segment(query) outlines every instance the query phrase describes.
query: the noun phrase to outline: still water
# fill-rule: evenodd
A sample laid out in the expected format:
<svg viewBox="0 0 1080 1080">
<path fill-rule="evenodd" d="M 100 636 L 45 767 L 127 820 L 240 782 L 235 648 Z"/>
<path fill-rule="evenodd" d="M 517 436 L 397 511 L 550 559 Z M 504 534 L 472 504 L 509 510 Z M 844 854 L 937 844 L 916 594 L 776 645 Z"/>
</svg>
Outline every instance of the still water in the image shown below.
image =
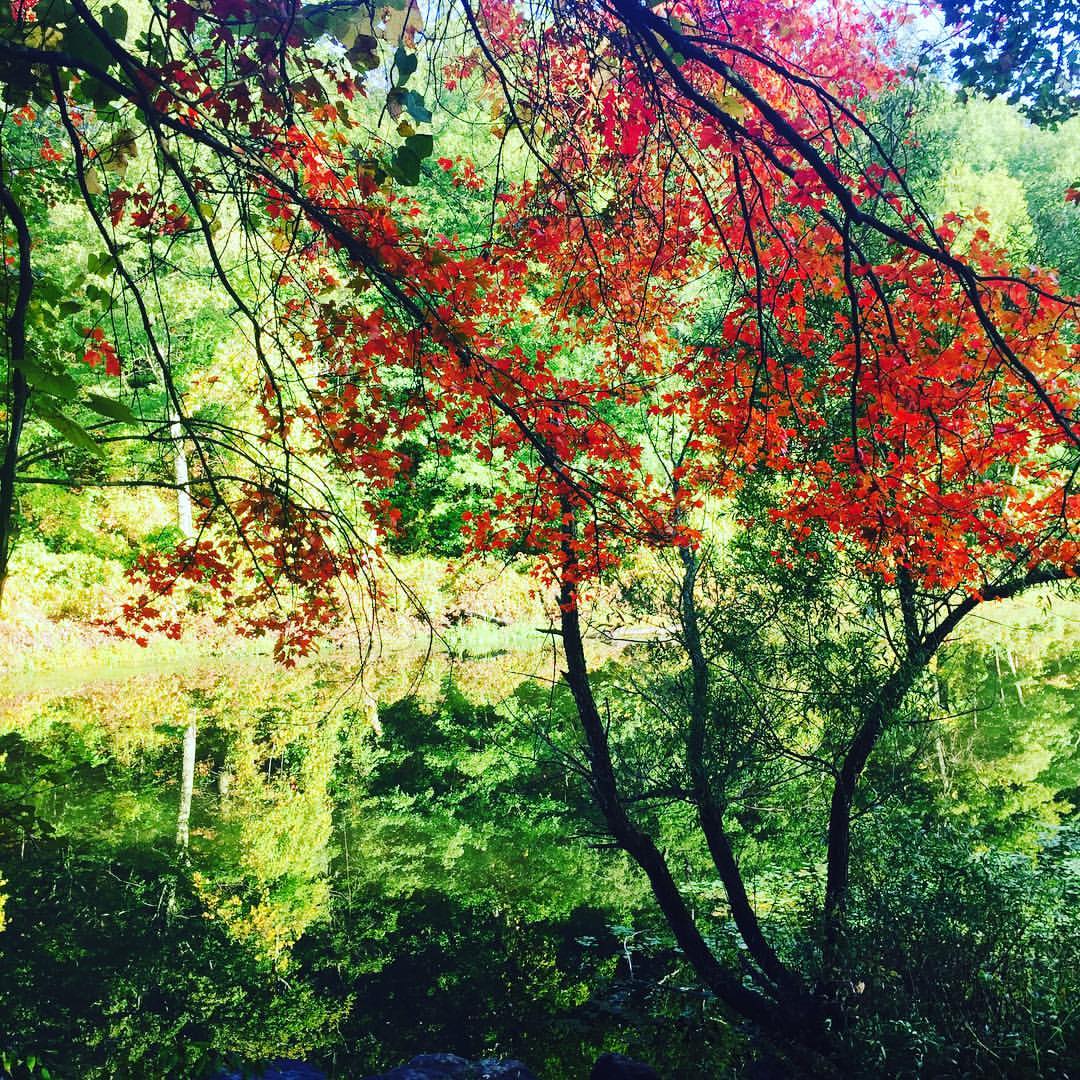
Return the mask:
<svg viewBox="0 0 1080 1080">
<path fill-rule="evenodd" d="M 0 871 L 6 926 L 0 934 L 0 1052 L 20 1076 L 195 1076 L 283 1057 L 309 1062 L 328 1075 L 361 1076 L 430 1050 L 524 1059 L 545 1080 L 581 1078 L 601 1051 L 616 1050 L 652 1062 L 669 1078 L 723 1074 L 742 1040 L 679 964 L 636 873 L 583 829 L 581 800 L 530 708 L 558 672 L 550 651 L 492 646 L 450 661 L 407 651 L 386 655 L 358 683 L 334 656 L 288 673 L 263 658 L 158 654 L 90 669 L 50 670 L 0 686 Z M 920 769 L 955 812 L 991 820 L 1005 845 L 1031 850 L 1070 822 L 1080 787 L 1080 640 L 1071 607 L 1064 612 L 985 622 L 955 648 L 937 673 L 940 712 Z"/>
</svg>

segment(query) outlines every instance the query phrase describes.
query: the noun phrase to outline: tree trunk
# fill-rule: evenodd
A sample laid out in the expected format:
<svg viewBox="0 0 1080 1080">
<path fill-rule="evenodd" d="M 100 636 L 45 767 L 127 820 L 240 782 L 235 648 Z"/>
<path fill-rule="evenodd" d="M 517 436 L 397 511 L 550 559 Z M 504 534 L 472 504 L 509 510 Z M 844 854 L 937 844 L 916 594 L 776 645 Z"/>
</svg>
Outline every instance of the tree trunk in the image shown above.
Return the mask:
<svg viewBox="0 0 1080 1080">
<path fill-rule="evenodd" d="M 654 896 L 683 954 L 706 986 L 732 1010 L 760 1028 L 790 1060 L 798 1076 L 838 1079 L 842 1074 L 830 1058 L 835 1050 L 829 1032 L 821 1027 L 817 1009 L 804 1009 L 804 1002 L 789 1000 L 779 1002 L 767 986 L 762 993 L 745 985 L 742 974 L 723 965 L 705 941 L 661 851 L 650 836 L 632 820 L 620 796 L 608 742 L 607 729 L 593 696 L 583 645 L 576 595 L 572 587 L 564 583 L 560 596 L 562 634 L 566 664 L 564 678 L 575 699 L 579 719 L 586 741 L 588 763 L 594 797 L 613 838 L 647 875 Z"/>
<path fill-rule="evenodd" d="M 780 988 L 783 997 L 808 1013 L 813 1010 L 813 1003 L 798 977 L 783 964 L 763 932 L 748 894 L 724 824 L 724 811 L 713 790 L 706 763 L 707 727 L 712 710 L 709 691 L 710 673 L 702 646 L 695 593 L 698 570 L 697 555 L 687 547 L 679 552 L 684 571 L 679 602 L 684 644 L 691 663 L 692 679 L 689 725 L 687 739 L 687 770 L 691 780 L 692 795 L 698 811 L 698 819 L 715 867 L 724 887 L 736 926 L 749 952 L 766 976 Z"/>
<path fill-rule="evenodd" d="M 29 229 L 21 207 L 0 177 L 0 205 L 4 217 L 15 228 L 18 252 L 18 288 L 5 326 L 11 383 L 11 396 L 9 401 L 7 438 L 0 470 L 0 602 L 7 575 L 13 535 L 14 497 L 20 440 L 31 390 L 20 366 L 26 360 L 26 321 L 33 285 L 31 266 L 31 246 Z"/>
<path fill-rule="evenodd" d="M 29 387 L 21 371 L 15 367 L 12 374 L 12 386 L 9 429 L 3 461 L 0 465 L 0 605 L 3 597 L 13 539 L 14 495 L 19 446 L 29 395 Z"/>
<path fill-rule="evenodd" d="M 186 852 L 189 841 L 189 823 L 192 801 L 196 754 L 197 726 L 196 716 L 193 712 L 184 734 L 180 800 L 177 819 L 176 845 Z"/>
<path fill-rule="evenodd" d="M 177 412 L 172 411 L 170 417 L 170 433 L 174 448 L 175 481 L 177 486 L 177 500 L 178 526 L 185 539 L 193 539 L 195 535 L 192 500 L 188 487 L 189 481 L 189 474 L 187 456 L 183 440 L 183 427 Z"/>
</svg>

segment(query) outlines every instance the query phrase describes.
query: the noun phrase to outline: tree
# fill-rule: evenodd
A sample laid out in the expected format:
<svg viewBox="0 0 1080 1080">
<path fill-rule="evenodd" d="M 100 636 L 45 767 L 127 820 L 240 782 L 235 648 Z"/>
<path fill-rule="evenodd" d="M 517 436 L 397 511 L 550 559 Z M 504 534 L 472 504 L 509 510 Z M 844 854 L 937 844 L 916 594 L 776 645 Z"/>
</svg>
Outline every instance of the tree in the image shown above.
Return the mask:
<svg viewBox="0 0 1080 1080">
<path fill-rule="evenodd" d="M 472 310 L 484 294 L 512 303 L 492 254 L 476 258 L 406 226 L 417 207 L 383 195 L 380 183 L 414 184 L 435 144 L 416 129 L 431 113 L 415 89 L 418 12 L 392 7 L 367 23 L 347 6 L 283 13 L 244 4 L 198 13 L 183 5 L 149 10 L 139 20 L 59 2 L 38 8 L 19 7 L 5 35 L 10 122 L 26 117 L 31 99 L 50 119 L 39 135 L 72 146 L 71 160 L 13 155 L 8 164 L 10 201 L 19 210 L 12 185 L 39 183 L 43 165 L 55 166 L 85 206 L 103 250 L 93 261 L 130 305 L 138 342 L 160 374 L 167 410 L 190 437 L 198 488 L 233 534 L 231 555 L 247 555 L 258 582 L 250 607 L 265 615 L 256 627 L 279 633 L 283 654 L 309 646 L 304 626 L 331 617 L 311 583 L 329 575 L 362 580 L 371 562 L 341 496 L 293 445 L 297 424 L 341 470 L 377 490 L 410 464 L 397 445 L 428 420 L 424 388 L 383 415 L 363 416 L 322 387 L 310 366 L 318 349 L 296 350 L 292 335 L 349 329 L 394 340 L 397 368 L 407 361 L 438 388 L 441 406 L 460 371 L 417 363 L 416 343 L 441 337 L 472 367 L 464 387 L 555 475 L 567 466 L 524 404 L 495 383 L 507 377 L 476 336 Z M 541 163 L 547 188 L 565 186 L 563 206 L 529 207 L 538 229 L 560 214 L 576 219 L 577 236 L 534 235 L 532 247 L 583 244 L 602 289 L 595 297 L 608 324 L 627 315 L 632 298 L 609 295 L 612 262 L 629 251 L 601 249 L 620 221 L 641 229 L 642 212 L 663 212 L 666 185 L 645 187 L 627 166 L 654 122 L 661 169 L 687 162 L 686 214 L 741 214 L 748 231 L 778 232 L 769 205 L 775 191 L 798 190 L 798 203 L 821 215 L 822 233 L 848 252 L 853 269 L 877 257 L 871 239 L 925 260 L 955 284 L 957 300 L 972 309 L 996 355 L 1016 370 L 1052 413 L 1057 408 L 996 326 L 988 295 L 1001 287 L 955 256 L 914 204 L 889 159 L 889 150 L 844 101 L 893 78 L 872 50 L 861 20 L 841 7 L 831 35 L 815 38 L 816 16 L 780 8 L 764 21 L 737 11 L 718 32 L 708 19 L 668 22 L 643 8 L 568 8 L 565 35 L 542 34 L 536 61 L 511 49 L 520 32 L 509 9 L 464 10 L 464 71 L 487 70 L 475 94 L 499 105 Z M 213 276 L 247 324 L 263 392 L 262 429 L 187 416 L 174 377 L 167 316 L 143 293 L 185 242 L 205 252 Z M 9 537 L 21 432 L 29 402 L 91 452 L 95 443 L 58 410 L 50 358 L 27 357 L 20 335 L 26 320 L 56 318 L 56 290 L 39 289 L 40 311 L 31 311 L 30 232 L 10 213 L 21 255 L 10 289 L 13 325 L 9 459 L 0 516 Z M 606 119 L 587 128 L 605 140 L 604 189 L 574 159 L 586 146 L 566 128 L 572 116 L 551 90 L 568 77 L 570 61 L 596 73 L 591 108 Z M 652 283 L 667 274 L 669 294 L 689 249 L 667 222 L 636 237 L 636 274 Z M 374 109 L 362 109 L 366 70 L 381 49 L 391 77 L 384 105 L 402 133 L 373 129 Z M 328 321 L 305 297 L 291 297 L 297 264 L 310 265 L 324 296 L 342 289 L 348 303 Z M 291 507 L 322 555 L 276 547 L 261 534 L 275 516 L 292 521 Z M 744 289 L 768 295 L 770 266 L 747 250 L 729 260 Z M 100 327 L 91 327 L 86 360 L 119 371 L 119 353 Z M 671 295 L 635 316 L 641 326 L 673 315 Z M 206 553 L 190 573 L 235 585 Z M 138 152 L 150 163 L 145 177 L 129 191 L 122 181 Z M 257 92 L 229 78 L 228 65 L 264 75 Z M 216 237 L 233 221 L 245 239 L 235 253 Z M 352 427 L 342 433 L 321 420 L 335 405 Z M 143 438 L 164 430 L 166 415 L 141 420 Z M 853 139 L 862 142 L 873 174 L 862 178 Z M 792 56 L 785 58 L 764 39 L 773 26 Z M 390 508 L 368 497 L 366 513 L 384 519 Z M 306 596 L 293 602 L 283 597 L 285 577 Z M 326 256 L 347 263 L 341 277 L 319 261 Z M 27 365 L 37 371 L 38 395 L 28 395 Z M 564 160 L 547 152 L 565 133 Z M 333 33 L 348 54 L 323 46 Z M 666 265 L 652 259 L 674 241 Z M 258 281 L 239 267 L 259 264 Z"/>
<path fill-rule="evenodd" d="M 1006 96 L 1011 103 L 1020 105 L 1036 124 L 1055 124 L 1076 114 L 1080 105 L 1080 50 L 1077 33 L 1080 22 L 1080 7 L 1072 0 L 942 0 L 947 26 L 959 34 L 959 42 L 951 49 L 957 76 L 963 87 L 991 97 Z"/>
<path fill-rule="evenodd" d="M 196 539 L 142 562 L 147 587 L 126 612 L 138 626 L 175 628 L 160 604 L 184 579 L 217 588 L 246 632 L 276 634 L 279 658 L 290 663 L 363 598 L 377 602 L 363 519 L 392 534 L 397 510 L 386 494 L 412 465 L 406 442 L 478 459 L 493 475 L 489 504 L 462 516 L 472 552 L 531 555 L 542 583 L 555 587 L 566 674 L 588 750 L 582 763 L 607 832 L 644 870 L 673 933 L 701 980 L 733 1010 L 757 1024 L 806 1070 L 836 1070 L 855 1011 L 845 996 L 852 821 L 869 764 L 942 643 L 978 604 L 1075 575 L 1077 563 L 1075 308 L 1050 271 L 1014 269 L 986 230 L 952 215 L 939 224 L 918 204 L 895 157 L 905 135 L 875 126 L 873 98 L 899 82 L 857 8 L 758 2 L 659 11 L 622 0 L 535 10 L 497 2 L 455 10 L 423 55 L 440 99 L 489 132 L 494 166 L 434 154 L 444 132 L 418 88 L 420 15 L 416 7 L 266 6 L 241 0 L 150 8 L 138 42 L 123 10 L 62 1 L 16 11 L 0 42 L 13 114 L 66 142 L 56 169 L 75 185 L 166 391 L 167 411 L 152 419 L 174 444 L 173 415 L 189 439 L 202 510 Z M 819 654 L 854 636 L 878 680 L 866 683 L 849 667 L 810 758 L 829 789 L 821 837 L 826 859 L 816 978 L 775 948 L 753 906 L 729 827 L 729 774 L 790 756 L 778 733 L 793 722 L 783 709 L 761 724 L 771 751 L 759 760 L 742 709 L 707 644 L 711 626 L 738 609 L 731 601 L 703 613 L 700 591 L 719 512 L 760 543 L 752 574 L 784 587 L 823 575 L 819 604 L 841 623 L 835 638 L 815 633 L 810 658 L 780 653 L 792 679 L 809 679 Z M 679 571 L 675 600 L 686 686 L 676 731 L 684 772 L 676 797 L 693 810 L 745 947 L 749 975 L 708 943 L 651 828 L 645 797 L 628 797 L 585 648 L 582 615 L 592 586 L 641 548 L 670 552 Z M 165 333 L 146 300 L 163 257 L 184 241 L 198 247 L 251 335 L 253 406 L 242 424 L 190 415 L 174 381 Z M 20 205 L 37 176 L 18 157 L 3 169 L 3 197 L 16 251 L 8 293 L 11 406 L 0 520 L 9 521 L 15 484 L 49 477 L 19 476 L 18 445 L 29 402 L 44 400 L 54 423 L 78 439 L 25 342 L 34 296 L 32 233 Z M 472 214 L 473 233 L 440 231 L 424 200 L 432 190 L 451 195 Z M 94 321 L 84 358 L 123 369 L 125 350 Z M 783 622 L 778 621 L 732 644 L 760 654 Z M 150 178 L 125 185 L 133 147 L 151 164 Z M 714 741 L 728 731 L 734 744 L 717 759 Z"/>
</svg>

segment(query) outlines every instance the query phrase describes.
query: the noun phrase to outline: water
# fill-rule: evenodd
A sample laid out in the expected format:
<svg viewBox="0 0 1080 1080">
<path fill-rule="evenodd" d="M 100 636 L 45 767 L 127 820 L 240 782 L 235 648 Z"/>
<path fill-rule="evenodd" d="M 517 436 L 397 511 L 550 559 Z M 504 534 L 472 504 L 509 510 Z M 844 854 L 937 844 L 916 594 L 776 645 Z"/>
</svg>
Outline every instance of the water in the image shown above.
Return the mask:
<svg viewBox="0 0 1080 1080">
<path fill-rule="evenodd" d="M 550 651 L 517 649 L 450 664 L 405 651 L 390 656 L 355 686 L 339 657 L 285 673 L 261 657 L 141 657 L 138 666 L 46 672 L 7 687 L 0 710 L 0 864 L 7 926 L 0 939 L 0 1051 L 55 1076 L 197 1076 L 277 1059 L 279 1078 L 374 1073 L 425 1051 L 522 1058 L 545 1080 L 582 1077 L 599 1052 L 614 1050 L 662 1065 L 667 1077 L 722 1075 L 741 1039 L 679 964 L 641 881 L 621 856 L 596 847 L 582 827 L 582 805 L 551 749 L 560 732 L 531 727 L 522 702 L 545 692 L 556 669 Z M 1032 851 L 1070 817 L 1080 783 L 1080 646 L 1069 620 L 1042 616 L 1037 632 L 983 625 L 954 650 L 938 672 L 941 713 L 920 765 L 927 782 L 962 815 L 990 821 L 1003 844 Z M 178 843 L 178 823 L 189 800 L 188 844 Z M 184 741 L 195 748 L 185 771 Z"/>
</svg>

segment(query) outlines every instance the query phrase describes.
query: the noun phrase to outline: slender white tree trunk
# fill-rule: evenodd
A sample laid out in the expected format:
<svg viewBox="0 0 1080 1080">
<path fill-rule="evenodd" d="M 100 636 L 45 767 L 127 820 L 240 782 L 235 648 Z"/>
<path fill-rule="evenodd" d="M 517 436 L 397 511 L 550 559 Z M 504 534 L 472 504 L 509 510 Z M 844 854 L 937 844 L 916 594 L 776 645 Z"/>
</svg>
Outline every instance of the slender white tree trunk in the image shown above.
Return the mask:
<svg viewBox="0 0 1080 1080">
<path fill-rule="evenodd" d="M 186 850 L 189 840 L 189 823 L 192 801 L 196 754 L 197 726 L 196 716 L 193 711 L 184 735 L 180 801 L 177 820 L 176 842 L 178 847 Z"/>
<path fill-rule="evenodd" d="M 173 411 L 170 420 L 170 433 L 174 446 L 175 480 L 177 486 L 178 526 L 186 539 L 193 539 L 195 535 L 192 501 L 188 487 L 189 475 L 187 457 L 183 439 L 183 428 L 178 415 Z"/>
</svg>

